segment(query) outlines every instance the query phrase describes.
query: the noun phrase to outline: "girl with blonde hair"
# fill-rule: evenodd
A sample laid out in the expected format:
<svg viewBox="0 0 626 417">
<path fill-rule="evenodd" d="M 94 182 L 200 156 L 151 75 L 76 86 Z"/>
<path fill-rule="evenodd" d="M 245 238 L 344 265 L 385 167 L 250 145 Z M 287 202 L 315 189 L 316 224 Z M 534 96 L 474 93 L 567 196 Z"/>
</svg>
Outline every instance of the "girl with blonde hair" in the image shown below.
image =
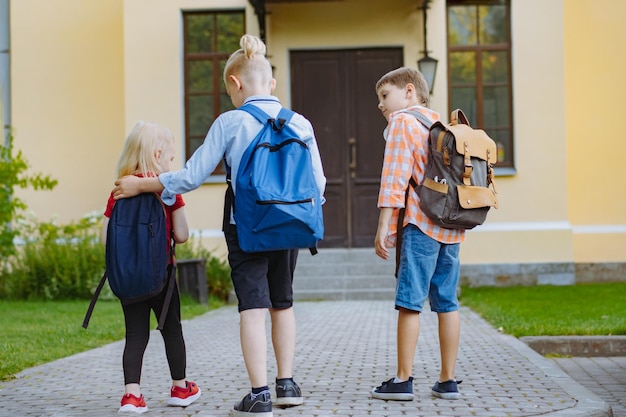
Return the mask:
<svg viewBox="0 0 626 417">
<path fill-rule="evenodd" d="M 123 369 L 125 385 L 125 393 L 122 398 L 119 412 L 145 413 L 148 409 L 141 391 L 140 384 L 143 356 L 149 340 L 151 310 L 159 318 L 163 310 L 168 284 L 159 294 L 146 300 L 130 304 L 122 304 L 125 323 L 125 346 L 123 354 Z M 138 178 L 149 178 L 170 171 L 175 154 L 174 138 L 170 130 L 155 123 L 140 121 L 135 124 L 126 140 L 117 165 L 118 178 L 128 175 Z M 186 379 L 186 350 L 182 331 L 180 303 L 178 286 L 174 282 L 174 288 L 161 333 L 165 343 L 165 347 L 172 383 L 168 405 L 186 407 L 200 397 L 201 391 L 197 384 Z M 166 207 L 166 228 L 167 236 L 173 235 L 175 243 L 183 243 L 188 239 L 189 233 L 182 195 L 174 195 L 174 204 Z M 102 232 L 102 242 L 106 243 L 108 224 L 116 201 L 111 192 L 105 211 Z"/>
</svg>

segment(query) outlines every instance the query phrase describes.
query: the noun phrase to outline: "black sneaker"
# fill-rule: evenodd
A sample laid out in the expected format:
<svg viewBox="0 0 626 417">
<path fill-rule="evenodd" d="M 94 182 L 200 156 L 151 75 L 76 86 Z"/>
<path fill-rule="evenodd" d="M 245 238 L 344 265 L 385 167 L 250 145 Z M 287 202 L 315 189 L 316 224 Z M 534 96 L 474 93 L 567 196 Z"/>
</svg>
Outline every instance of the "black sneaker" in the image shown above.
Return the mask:
<svg viewBox="0 0 626 417">
<path fill-rule="evenodd" d="M 276 379 L 276 399 L 274 402 L 275 405 L 283 408 L 288 407 L 302 405 L 303 403 L 303 399 L 300 388 L 297 383 L 294 382 L 293 379 Z"/>
<path fill-rule="evenodd" d="M 273 417 L 271 396 L 268 390 L 256 395 L 253 400 L 251 393 L 247 394 L 239 403 L 236 403 L 230 414 L 233 417 Z"/>
<path fill-rule="evenodd" d="M 441 382 L 437 381 L 432 388 L 432 394 L 437 397 L 450 400 L 459 399 L 461 395 L 458 390 L 457 385 L 463 381 L 447 380 L 449 381 Z"/>
<path fill-rule="evenodd" d="M 394 377 L 382 383 L 382 385 L 372 390 L 372 397 L 378 399 L 386 400 L 409 401 L 413 400 L 414 396 L 413 391 L 413 377 L 409 377 L 408 381 L 398 383 L 394 383 Z"/>
</svg>

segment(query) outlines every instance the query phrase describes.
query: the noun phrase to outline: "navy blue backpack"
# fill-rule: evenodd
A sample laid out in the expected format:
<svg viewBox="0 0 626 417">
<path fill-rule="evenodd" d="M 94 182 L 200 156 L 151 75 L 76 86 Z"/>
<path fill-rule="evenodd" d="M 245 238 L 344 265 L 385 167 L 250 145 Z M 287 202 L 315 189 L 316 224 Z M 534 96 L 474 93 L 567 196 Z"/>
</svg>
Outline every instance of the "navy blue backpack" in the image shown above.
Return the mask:
<svg viewBox="0 0 626 417">
<path fill-rule="evenodd" d="M 309 248 L 314 255 L 318 242 L 323 239 L 324 229 L 320 192 L 314 177 L 310 150 L 307 144 L 298 137 L 288 124 L 295 112 L 282 108 L 275 120 L 254 105 L 248 104 L 238 109 L 249 113 L 262 123 L 263 127 L 243 154 L 236 179 L 236 195 L 232 198 L 232 187 L 229 186 L 230 198 L 233 202 L 233 211 L 237 229 L 239 245 L 244 252 L 252 252 L 304 248 Z M 229 210 L 225 210 L 225 223 L 227 223 Z M 226 180 L 230 182 L 230 173 Z"/>
<path fill-rule="evenodd" d="M 106 244 L 106 270 L 94 295 L 82 327 L 86 328 L 94 305 L 107 278 L 112 292 L 125 305 L 146 300 L 160 293 L 168 283 L 170 284 L 159 322 L 159 330 L 166 315 L 174 285 L 172 277 L 174 265 L 168 261 L 174 257 L 174 248 L 172 236 L 167 234 L 165 208 L 159 197 L 153 193 L 144 193 L 137 196 L 116 201 L 108 224 Z"/>
</svg>

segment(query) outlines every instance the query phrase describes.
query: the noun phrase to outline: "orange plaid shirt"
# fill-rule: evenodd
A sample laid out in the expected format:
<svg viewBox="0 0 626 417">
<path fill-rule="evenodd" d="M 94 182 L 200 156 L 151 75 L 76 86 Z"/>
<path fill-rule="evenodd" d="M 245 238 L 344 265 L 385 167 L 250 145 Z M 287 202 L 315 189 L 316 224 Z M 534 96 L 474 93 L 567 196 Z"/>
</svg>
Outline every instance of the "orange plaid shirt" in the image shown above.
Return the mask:
<svg viewBox="0 0 626 417">
<path fill-rule="evenodd" d="M 435 121 L 440 119 L 439 114 L 427 108 L 420 106 L 414 106 L 403 110 L 396 111 L 390 115 L 389 122 L 384 134 L 386 142 L 378 203 L 378 208 L 396 208 L 390 221 L 386 243 L 391 247 L 395 246 L 399 208 L 404 208 L 406 189 L 410 188 L 404 220 L 403 227 L 410 223 L 418 227 L 422 232 L 441 243 L 450 244 L 463 242 L 465 235 L 464 230 L 448 229 L 437 226 L 426 216 L 419 206 L 419 197 L 415 189 L 408 184 L 412 175 L 418 185 L 423 181 L 428 155 L 428 129 L 413 116 L 404 110 L 418 111 Z"/>
</svg>

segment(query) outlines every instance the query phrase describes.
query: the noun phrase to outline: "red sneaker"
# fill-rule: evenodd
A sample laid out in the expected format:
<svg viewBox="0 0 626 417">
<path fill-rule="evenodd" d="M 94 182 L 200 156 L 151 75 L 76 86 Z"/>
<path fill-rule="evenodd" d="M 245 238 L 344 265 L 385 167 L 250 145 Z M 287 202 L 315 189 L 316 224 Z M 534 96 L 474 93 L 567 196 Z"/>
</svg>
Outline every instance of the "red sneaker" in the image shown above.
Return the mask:
<svg viewBox="0 0 626 417">
<path fill-rule="evenodd" d="M 201 391 L 195 382 L 191 381 L 186 381 L 186 388 L 176 387 L 178 386 L 172 386 L 171 391 L 171 396 L 168 402 L 168 405 L 173 406 L 178 406 L 185 407 L 189 405 L 201 396 Z"/>
<path fill-rule="evenodd" d="M 121 413 L 124 412 L 132 412 L 140 414 L 149 410 L 145 402 L 143 395 L 142 394 L 139 398 L 131 394 L 125 394 L 122 398 L 121 403 L 121 408 L 117 411 Z"/>
</svg>

